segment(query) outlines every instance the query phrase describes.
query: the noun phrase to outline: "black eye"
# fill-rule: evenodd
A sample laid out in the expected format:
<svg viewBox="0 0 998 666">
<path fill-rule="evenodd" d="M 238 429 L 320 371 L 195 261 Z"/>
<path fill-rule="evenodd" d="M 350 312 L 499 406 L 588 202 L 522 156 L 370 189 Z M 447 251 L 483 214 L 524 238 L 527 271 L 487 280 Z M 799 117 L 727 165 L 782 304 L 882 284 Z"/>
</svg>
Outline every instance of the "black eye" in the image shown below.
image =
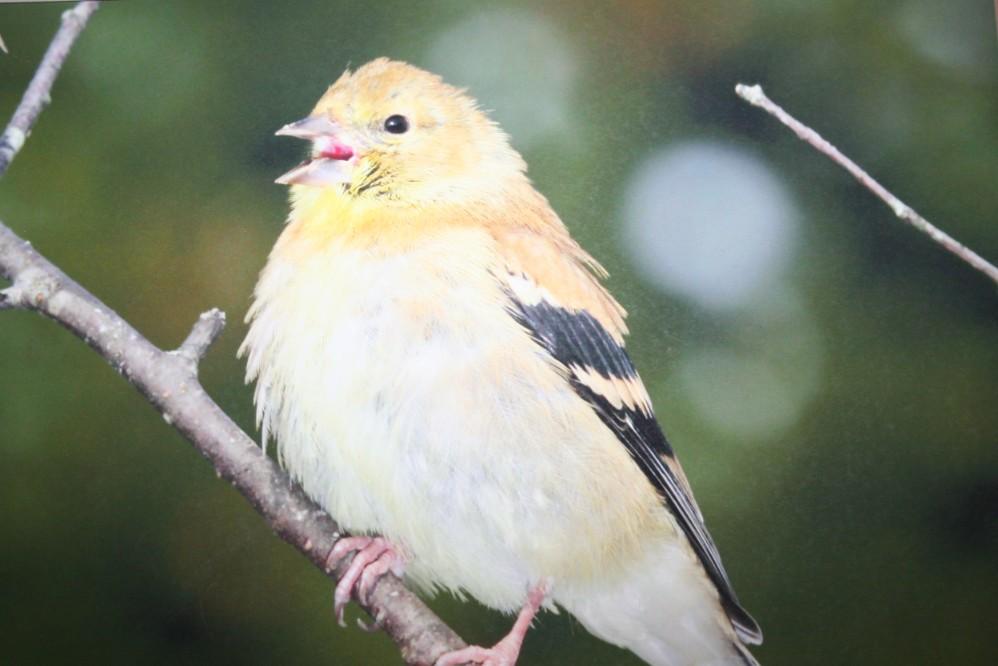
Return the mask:
<svg viewBox="0 0 998 666">
<path fill-rule="evenodd" d="M 395 114 L 387 118 L 384 123 L 384 129 L 390 133 L 399 134 L 405 133 L 409 128 L 409 123 L 406 117 L 402 115 Z"/>
</svg>

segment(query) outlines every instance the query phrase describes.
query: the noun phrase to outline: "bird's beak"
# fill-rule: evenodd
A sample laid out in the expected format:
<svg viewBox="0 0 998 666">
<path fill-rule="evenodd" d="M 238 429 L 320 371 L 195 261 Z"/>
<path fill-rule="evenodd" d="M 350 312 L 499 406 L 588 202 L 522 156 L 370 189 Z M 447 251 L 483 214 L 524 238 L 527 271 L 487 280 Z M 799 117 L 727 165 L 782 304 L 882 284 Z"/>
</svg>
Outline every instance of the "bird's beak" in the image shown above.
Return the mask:
<svg viewBox="0 0 998 666">
<path fill-rule="evenodd" d="M 289 136 L 311 141 L 313 145 L 312 157 L 276 179 L 277 184 L 295 184 L 317 186 L 326 186 L 350 182 L 354 165 L 356 161 L 354 149 L 345 141 L 342 127 L 325 116 L 312 116 L 286 125 L 275 133 L 279 136 Z"/>
</svg>

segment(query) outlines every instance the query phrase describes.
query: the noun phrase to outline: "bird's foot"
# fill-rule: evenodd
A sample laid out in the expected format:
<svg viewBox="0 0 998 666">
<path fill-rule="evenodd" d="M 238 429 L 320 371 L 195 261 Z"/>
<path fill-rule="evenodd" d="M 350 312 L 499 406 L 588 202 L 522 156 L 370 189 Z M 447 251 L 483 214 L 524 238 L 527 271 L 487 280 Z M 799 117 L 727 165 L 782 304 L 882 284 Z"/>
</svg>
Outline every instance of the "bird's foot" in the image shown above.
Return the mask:
<svg viewBox="0 0 998 666">
<path fill-rule="evenodd" d="M 519 613 L 512 629 L 504 638 L 491 648 L 472 646 L 444 654 L 435 662 L 435 666 L 455 666 L 468 663 L 479 664 L 483 666 L 514 666 L 519 655 L 524 639 L 532 621 L 537 613 L 547 594 L 547 583 L 540 583 L 530 590 L 527 601 Z"/>
<path fill-rule="evenodd" d="M 356 552 L 347 570 L 342 576 L 336 586 L 334 594 L 334 609 L 338 623 L 342 626 L 346 626 L 343 618 L 345 607 L 354 593 L 362 603 L 367 603 L 369 593 L 379 578 L 389 572 L 401 577 L 404 570 L 404 557 L 383 537 L 358 536 L 341 538 L 334 546 L 327 559 L 327 567 L 330 571 L 349 553 Z"/>
</svg>

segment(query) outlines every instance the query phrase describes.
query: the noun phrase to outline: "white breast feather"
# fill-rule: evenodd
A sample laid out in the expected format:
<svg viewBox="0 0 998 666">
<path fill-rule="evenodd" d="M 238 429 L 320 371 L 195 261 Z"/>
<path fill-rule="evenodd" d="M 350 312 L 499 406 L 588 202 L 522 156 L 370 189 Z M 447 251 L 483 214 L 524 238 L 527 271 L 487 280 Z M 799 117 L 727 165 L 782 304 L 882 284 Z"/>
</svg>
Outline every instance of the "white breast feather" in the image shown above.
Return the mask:
<svg viewBox="0 0 998 666">
<path fill-rule="evenodd" d="M 273 253 L 256 289 L 249 333 L 240 352 L 247 355 L 247 380 L 257 382 L 255 398 L 264 439 L 277 439 L 280 460 L 306 491 L 350 531 L 383 534 L 409 554 L 408 574 L 419 585 L 467 591 L 484 604 L 507 611 L 518 609 L 529 586 L 546 577 L 554 580 L 555 597 L 611 641 L 623 644 L 614 627 L 598 622 L 608 603 L 626 612 L 629 601 L 599 583 L 635 570 L 649 539 L 677 544 L 677 527 L 626 452 L 505 309 L 503 289 L 487 268 L 495 263 L 490 238 L 474 231 L 456 230 L 436 241 L 427 240 L 406 253 L 385 256 L 335 245 L 315 253 Z M 690 619 L 698 628 L 717 605 L 690 549 L 675 544 L 667 561 L 643 566 L 669 567 L 664 581 L 678 593 L 674 605 L 662 598 L 648 610 L 680 614 L 689 603 L 700 609 Z M 716 624 L 704 631 L 723 641 Z M 654 585 L 656 598 L 671 594 Z"/>
</svg>

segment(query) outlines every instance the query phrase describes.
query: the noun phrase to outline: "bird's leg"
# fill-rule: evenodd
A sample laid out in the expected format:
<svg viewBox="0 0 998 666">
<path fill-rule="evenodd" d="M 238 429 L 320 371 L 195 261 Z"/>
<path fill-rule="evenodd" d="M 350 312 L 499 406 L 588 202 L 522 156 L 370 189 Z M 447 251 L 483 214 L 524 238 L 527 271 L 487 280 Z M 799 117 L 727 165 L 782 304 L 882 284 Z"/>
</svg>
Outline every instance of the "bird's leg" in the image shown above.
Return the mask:
<svg viewBox="0 0 998 666">
<path fill-rule="evenodd" d="M 366 603 L 368 595 L 379 577 L 390 571 L 398 576 L 402 575 L 404 567 L 404 559 L 400 554 L 388 541 L 381 537 L 358 536 L 341 538 L 334 546 L 327 559 L 327 568 L 332 570 L 340 560 L 351 552 L 356 553 L 347 570 L 337 583 L 334 594 L 334 609 L 339 625 L 346 626 L 343 617 L 345 607 L 354 592 L 360 600 Z"/>
<path fill-rule="evenodd" d="M 543 582 L 533 587 L 512 628 L 508 634 L 491 648 L 472 646 L 444 654 L 436 661 L 435 666 L 455 666 L 467 663 L 480 664 L 484 666 L 515 666 L 523 641 L 532 621 L 546 597 L 548 589 L 547 583 Z"/>
</svg>

